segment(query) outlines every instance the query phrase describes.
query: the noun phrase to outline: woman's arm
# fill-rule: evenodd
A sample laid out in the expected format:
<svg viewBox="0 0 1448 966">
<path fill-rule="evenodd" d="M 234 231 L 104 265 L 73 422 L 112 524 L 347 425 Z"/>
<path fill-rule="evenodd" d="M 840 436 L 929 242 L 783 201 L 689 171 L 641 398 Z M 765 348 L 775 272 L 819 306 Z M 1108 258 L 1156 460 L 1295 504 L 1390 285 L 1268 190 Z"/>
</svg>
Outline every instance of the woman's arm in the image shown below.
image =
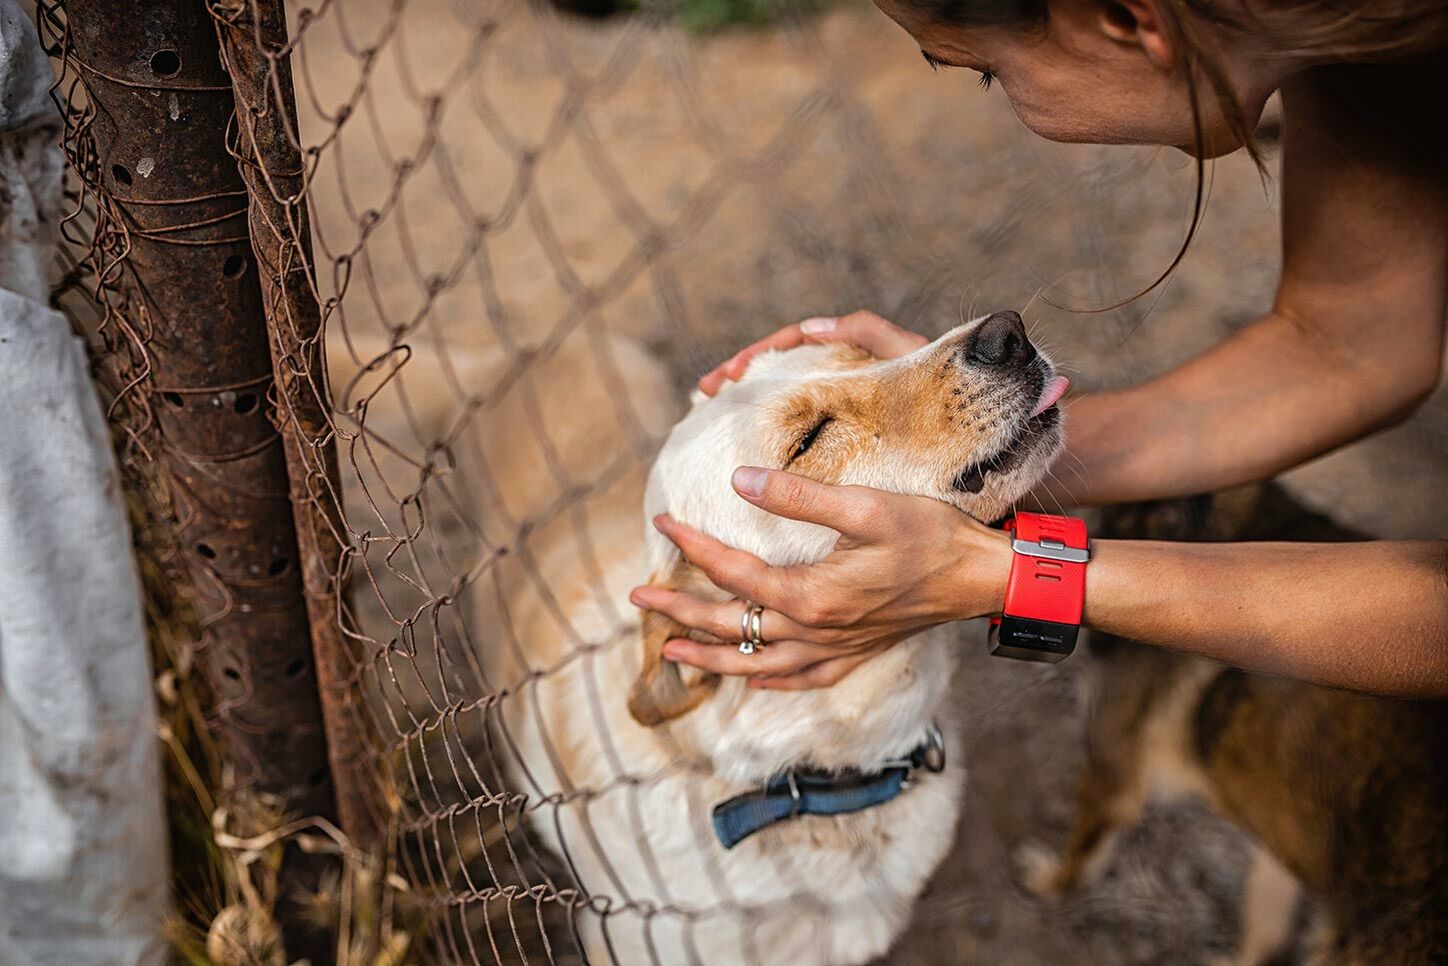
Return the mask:
<svg viewBox="0 0 1448 966">
<path fill-rule="evenodd" d="M 1309 71 L 1284 90 L 1283 271 L 1273 311 L 1214 349 L 1159 378 L 1126 390 L 1083 397 L 1069 404 L 1069 454 L 1059 482 L 1043 503 L 1091 505 L 1198 493 L 1271 476 L 1402 418 L 1412 411 L 1435 386 L 1442 361 L 1445 312 L 1448 308 L 1448 187 L 1443 130 L 1431 120 L 1444 69 L 1428 67 L 1333 67 Z"/>
<path fill-rule="evenodd" d="M 1448 696 L 1448 542 L 1178 544 L 1147 541 L 1093 541 L 1093 559 L 1088 568 L 1085 621 L 1095 628 L 1149 643 L 1164 645 L 1247 668 L 1353 690 L 1414 697 Z"/>
<path fill-rule="evenodd" d="M 1448 143 L 1434 117 L 1446 78 L 1441 64 L 1318 68 L 1303 74 L 1283 91 L 1285 126 L 1283 168 L 1283 270 L 1272 311 L 1225 342 L 1165 375 L 1128 389 L 1068 400 L 1068 455 L 1050 489 L 1037 495 L 1041 506 L 1092 505 L 1199 493 L 1268 477 L 1397 421 L 1411 412 L 1436 385 L 1441 367 L 1448 296 Z M 816 319 L 782 330 L 742 351 L 700 380 L 701 389 L 712 394 L 727 378 L 738 378 L 756 353 L 812 340 L 846 339 L 882 357 L 904 354 L 926 341 L 865 311 L 836 320 Z"/>
<path fill-rule="evenodd" d="M 1085 621 L 1096 628 L 1249 668 L 1355 690 L 1410 696 L 1448 696 L 1448 542 L 1182 544 L 1144 541 L 1094 541 L 1092 562 L 1087 566 Z M 765 606 L 762 631 L 771 646 L 749 657 L 734 648 L 682 639 L 665 642 L 665 656 L 717 673 L 752 676 L 755 688 L 798 689 L 832 685 L 874 654 L 931 625 L 1000 613 L 1012 553 L 1007 537 L 936 501 L 861 488 L 830 486 L 779 471 L 756 471 L 762 475 L 735 474 L 739 495 L 773 513 L 837 528 L 842 534 L 833 554 L 816 564 L 776 568 L 665 517 L 656 524 L 719 588 Z M 633 601 L 726 641 L 738 639 L 740 600 L 715 603 L 663 588 L 640 587 Z"/>
<path fill-rule="evenodd" d="M 1340 67 L 1310 71 L 1285 91 L 1284 270 L 1273 312 L 1214 350 L 1141 387 L 1079 399 L 1069 407 L 1070 447 L 1083 472 L 1054 495 L 1066 502 L 1101 503 L 1199 492 L 1270 475 L 1402 417 L 1429 392 L 1440 374 L 1448 285 L 1448 188 L 1443 171 L 1444 129 L 1436 121 L 1442 66 Z M 1448 545 L 1437 543 L 1206 546 L 1101 541 L 1088 571 L 1086 620 L 1111 632 L 1325 684 L 1389 693 L 1448 696 Z M 754 687 L 826 687 L 896 640 L 934 624 L 998 611 L 1010 552 L 1004 538 L 942 504 L 760 471 L 739 494 L 772 512 L 829 526 L 843 534 L 834 554 L 812 567 L 774 568 L 666 519 L 659 526 L 719 587 L 767 606 L 764 637 L 779 643 L 748 659 L 727 648 L 677 639 L 665 647 L 669 657 L 723 673 L 758 675 Z M 739 603 L 714 604 L 656 588 L 639 588 L 634 601 L 729 641 L 739 626 Z M 857 313 L 835 332 L 782 331 L 764 345 L 879 334 L 885 350 L 902 343 L 884 320 Z M 738 358 L 705 379 L 713 386 L 743 369 Z"/>
</svg>

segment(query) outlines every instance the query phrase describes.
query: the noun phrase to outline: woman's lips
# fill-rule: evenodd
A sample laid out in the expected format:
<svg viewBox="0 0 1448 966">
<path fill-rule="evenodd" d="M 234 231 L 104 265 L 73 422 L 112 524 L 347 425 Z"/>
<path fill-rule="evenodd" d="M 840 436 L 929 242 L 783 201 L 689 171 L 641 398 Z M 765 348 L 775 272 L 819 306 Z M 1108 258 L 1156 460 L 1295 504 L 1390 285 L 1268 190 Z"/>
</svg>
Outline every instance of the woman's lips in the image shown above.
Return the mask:
<svg viewBox="0 0 1448 966">
<path fill-rule="evenodd" d="M 1064 394 L 1069 386 L 1069 379 L 1059 375 L 1052 378 L 1046 385 L 1040 398 L 1027 418 L 1033 418 L 1057 403 Z"/>
</svg>

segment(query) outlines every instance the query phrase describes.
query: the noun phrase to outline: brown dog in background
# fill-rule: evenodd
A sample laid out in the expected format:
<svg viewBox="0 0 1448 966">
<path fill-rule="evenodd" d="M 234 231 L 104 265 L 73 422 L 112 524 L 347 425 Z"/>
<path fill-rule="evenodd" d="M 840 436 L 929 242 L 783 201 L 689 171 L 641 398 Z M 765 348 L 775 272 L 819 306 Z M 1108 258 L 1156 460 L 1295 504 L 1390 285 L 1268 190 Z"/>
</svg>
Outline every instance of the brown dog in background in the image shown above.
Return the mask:
<svg viewBox="0 0 1448 966">
<path fill-rule="evenodd" d="M 1314 942 L 1314 962 L 1326 964 L 1448 964 L 1448 702 L 1396 700 L 1349 693 L 1242 670 L 1093 632 L 1090 645 L 1096 664 L 1090 705 L 1087 764 L 1079 786 L 1076 820 L 1065 853 L 1058 860 L 1031 849 L 1020 855 L 1025 884 L 1039 895 L 1055 896 L 1090 882 L 1106 867 L 1116 833 L 1137 823 L 1147 802 L 1196 794 L 1253 836 L 1258 847 L 1246 882 L 1239 964 L 1266 962 L 1291 939 L 1300 886 L 1314 900 L 1320 934 Z M 1268 484 L 1190 500 L 1135 504 L 1106 511 L 1100 535 L 1141 539 L 1346 541 L 1363 538 L 1296 504 L 1280 487 Z"/>
</svg>

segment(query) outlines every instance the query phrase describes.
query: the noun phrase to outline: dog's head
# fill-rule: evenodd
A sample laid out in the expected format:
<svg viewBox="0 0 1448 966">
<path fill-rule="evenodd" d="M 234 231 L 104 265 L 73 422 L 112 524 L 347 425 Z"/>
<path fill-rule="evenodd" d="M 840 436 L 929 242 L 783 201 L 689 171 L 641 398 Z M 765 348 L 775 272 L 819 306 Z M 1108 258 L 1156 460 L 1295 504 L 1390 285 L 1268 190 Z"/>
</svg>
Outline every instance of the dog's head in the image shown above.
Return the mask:
<svg viewBox="0 0 1448 966">
<path fill-rule="evenodd" d="M 959 327 L 905 357 L 882 362 L 843 344 L 808 346 L 756 357 L 742 381 L 725 385 L 715 398 L 697 397 L 690 413 L 672 430 L 650 474 L 645 508 L 649 516 L 664 513 L 778 566 L 813 561 L 828 555 L 838 536 L 833 530 L 768 514 L 739 497 L 730 486 L 731 471 L 742 464 L 782 469 L 831 484 L 854 484 L 942 500 L 985 522 L 997 518 L 1037 483 L 1057 456 L 1062 442 L 1062 417 L 1055 405 L 1066 384 L 1030 342 L 1018 313 L 1001 312 Z M 652 612 L 644 618 L 644 666 L 630 698 L 630 711 L 642 724 L 657 724 L 687 712 L 709 696 L 718 681 L 708 676 L 686 677 L 660 654 L 664 641 L 686 629 Z M 650 529 L 651 581 L 719 599 L 727 597 L 682 558 L 670 542 Z"/>
</svg>

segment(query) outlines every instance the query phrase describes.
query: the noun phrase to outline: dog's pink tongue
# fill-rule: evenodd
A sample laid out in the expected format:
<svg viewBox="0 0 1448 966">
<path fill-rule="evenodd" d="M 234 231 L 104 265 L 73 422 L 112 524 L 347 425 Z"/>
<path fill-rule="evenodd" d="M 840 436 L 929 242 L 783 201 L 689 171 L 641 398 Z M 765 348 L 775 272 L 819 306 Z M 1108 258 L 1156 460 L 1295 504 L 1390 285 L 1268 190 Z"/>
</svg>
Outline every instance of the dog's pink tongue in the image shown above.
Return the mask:
<svg viewBox="0 0 1448 966">
<path fill-rule="evenodd" d="M 1030 412 L 1030 417 L 1035 417 L 1057 403 L 1064 394 L 1069 386 L 1069 379 L 1063 376 L 1055 376 L 1046 386 L 1034 409 Z"/>
</svg>

